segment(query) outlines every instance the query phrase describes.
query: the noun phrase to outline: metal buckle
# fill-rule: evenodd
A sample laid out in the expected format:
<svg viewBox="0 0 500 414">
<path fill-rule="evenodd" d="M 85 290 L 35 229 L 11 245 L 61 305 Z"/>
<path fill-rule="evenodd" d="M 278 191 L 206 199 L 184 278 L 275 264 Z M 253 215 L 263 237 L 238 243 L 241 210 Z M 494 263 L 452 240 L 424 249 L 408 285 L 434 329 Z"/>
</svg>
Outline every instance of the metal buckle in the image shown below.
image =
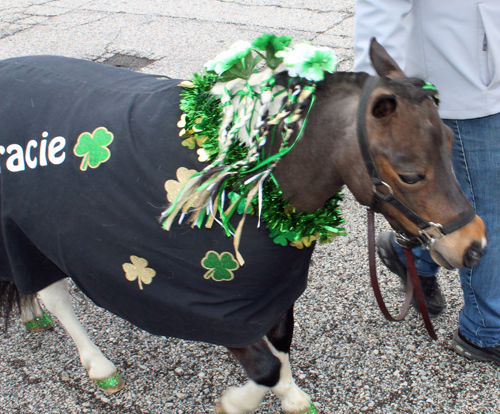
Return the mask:
<svg viewBox="0 0 500 414">
<path fill-rule="evenodd" d="M 430 226 L 425 229 L 419 231 L 419 237 L 422 237 L 427 248 L 431 246 L 437 240 L 439 240 L 444 237 L 442 230 L 441 230 L 443 226 L 441 224 L 437 224 L 432 222 L 429 222 Z"/>
<path fill-rule="evenodd" d="M 373 192 L 378 194 L 380 196 L 384 196 L 390 193 L 391 194 L 393 194 L 393 191 L 390 185 L 383 181 L 380 181 L 380 184 L 377 185 L 373 184 L 372 185 Z M 384 186 L 388 189 L 388 193 L 384 194 L 380 192 L 377 190 L 377 186 Z"/>
<path fill-rule="evenodd" d="M 395 231 L 394 234 L 396 243 L 403 247 L 409 248 L 411 249 L 421 245 L 421 241 L 417 238 L 413 237 L 414 238 L 411 238 L 402 233 L 398 231 Z"/>
</svg>

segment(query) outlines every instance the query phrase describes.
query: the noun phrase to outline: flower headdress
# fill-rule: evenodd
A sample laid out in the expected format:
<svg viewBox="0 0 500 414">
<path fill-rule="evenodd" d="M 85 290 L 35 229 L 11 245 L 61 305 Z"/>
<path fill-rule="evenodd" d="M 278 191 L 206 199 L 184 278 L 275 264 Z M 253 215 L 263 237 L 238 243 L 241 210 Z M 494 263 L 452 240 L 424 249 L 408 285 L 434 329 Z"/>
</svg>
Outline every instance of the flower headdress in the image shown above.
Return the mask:
<svg viewBox="0 0 500 414">
<path fill-rule="evenodd" d="M 225 230 L 228 236 L 233 236 L 237 259 L 242 266 L 245 261 L 237 251 L 246 214 L 253 213 L 272 231 L 270 235 L 276 243 L 302 248 L 310 246 L 314 240 L 329 241 L 345 230 L 339 226 L 343 223 L 338 206 L 341 194 L 337 194 L 316 212 L 295 213 L 294 207 L 281 197 L 281 191 L 272 171 L 279 160 L 292 149 L 303 133 L 308 115 L 315 100 L 315 84 L 324 79 L 324 71 L 333 72 L 338 64 L 334 52 L 327 48 L 318 48 L 304 42 L 290 49 L 291 37 L 265 34 L 251 43 L 240 41 L 205 65 L 204 74 L 194 74 L 192 80 L 180 83 L 185 88 L 182 94 L 180 108 L 184 112 L 178 125 L 181 129 L 182 144 L 192 149 L 198 147 L 199 160 L 209 162 L 203 171 L 192 174 L 182 186 L 170 206 L 162 215 L 163 227 L 169 230 L 175 218 L 180 215 L 180 222 L 189 213 L 191 225 L 211 227 L 216 220 Z M 288 71 L 290 82 L 284 86 L 278 83 L 278 67 L 283 64 Z M 275 154 L 266 154 L 265 145 L 268 139 L 280 141 L 280 150 Z M 243 215 L 235 230 L 228 221 L 236 211 Z M 230 206 L 224 206 L 226 199 L 230 199 Z M 260 71 L 255 68 L 262 66 Z"/>
</svg>

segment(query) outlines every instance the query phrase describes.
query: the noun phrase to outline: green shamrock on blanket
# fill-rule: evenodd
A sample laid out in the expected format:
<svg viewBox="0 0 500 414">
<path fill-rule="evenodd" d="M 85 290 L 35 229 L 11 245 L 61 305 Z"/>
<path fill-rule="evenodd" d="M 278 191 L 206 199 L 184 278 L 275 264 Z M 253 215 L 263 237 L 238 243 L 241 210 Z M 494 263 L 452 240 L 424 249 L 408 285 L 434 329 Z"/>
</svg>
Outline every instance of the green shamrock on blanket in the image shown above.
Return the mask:
<svg viewBox="0 0 500 414">
<path fill-rule="evenodd" d="M 297 241 L 299 237 L 298 233 L 294 232 L 282 232 L 278 229 L 276 228 L 271 230 L 269 237 L 273 239 L 274 243 L 279 244 L 283 246 L 287 246 L 289 242 L 290 243 Z"/>
<path fill-rule="evenodd" d="M 232 271 L 239 269 L 240 266 L 231 253 L 226 252 L 219 254 L 214 251 L 208 251 L 204 258 L 201 260 L 202 267 L 208 270 L 204 275 L 205 280 L 211 278 L 215 281 L 227 281 L 235 279 Z"/>
<path fill-rule="evenodd" d="M 73 151 L 76 156 L 83 157 L 80 167 L 80 171 L 86 171 L 88 166 L 92 168 L 97 168 L 102 163 L 106 162 L 110 158 L 111 153 L 107 146 L 110 145 L 114 138 L 113 134 L 104 127 L 99 127 L 91 134 L 87 132 L 82 133 L 79 137 Z"/>
</svg>

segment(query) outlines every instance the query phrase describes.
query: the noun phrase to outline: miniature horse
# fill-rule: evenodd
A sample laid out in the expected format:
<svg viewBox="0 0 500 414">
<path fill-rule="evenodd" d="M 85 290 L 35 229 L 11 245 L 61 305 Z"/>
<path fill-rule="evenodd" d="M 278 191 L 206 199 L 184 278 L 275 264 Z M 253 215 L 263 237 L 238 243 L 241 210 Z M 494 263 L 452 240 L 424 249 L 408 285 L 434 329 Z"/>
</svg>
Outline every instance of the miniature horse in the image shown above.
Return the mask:
<svg viewBox="0 0 500 414">
<path fill-rule="evenodd" d="M 154 91 L 140 89 L 152 79 L 150 75 L 132 74 L 91 63 L 59 58 L 37 57 L 0 62 L 0 85 L 4 86 L 0 103 L 0 124 L 9 142 L 1 142 L 2 188 L 2 228 L 4 236 L 0 249 L 10 262 L 1 260 L 0 276 L 6 308 L 16 296 L 20 301 L 22 322 L 44 319 L 44 314 L 33 294 L 37 292 L 48 311 L 57 317 L 74 340 L 84 367 L 102 389 L 114 393 L 124 386 L 114 366 L 90 340 L 72 310 L 65 277 L 70 277 L 94 302 L 152 333 L 224 344 L 243 366 L 250 380 L 246 385 L 226 391 L 216 409 L 219 413 L 240 414 L 255 410 L 270 389 L 279 397 L 286 414 L 316 413 L 310 398 L 292 380 L 289 357 L 294 325 L 293 303 L 303 291 L 312 248 L 300 250 L 270 244 L 267 232 L 254 230 L 250 219 L 243 233 L 241 249 L 248 261 L 241 269 L 227 273 L 226 281 L 216 281 L 210 271 L 198 279 L 207 284 L 198 286 L 188 275 L 201 269 L 197 248 L 211 251 L 227 242 L 221 231 L 194 229 L 180 225 L 171 233 L 151 227 L 163 202 L 154 193 L 177 168 L 169 168 L 178 158 L 190 165 L 177 142 L 163 138 L 179 117 L 178 100 L 179 88 L 167 87 L 164 97 L 172 100 L 161 108 L 161 119 L 167 117 L 169 124 L 154 125 L 158 111 L 154 105 L 148 106 Z M 381 175 L 384 187 L 427 222 L 446 224 L 454 221 L 471 209 L 454 176 L 451 165 L 452 132 L 441 122 L 431 95 L 423 89 L 424 81 L 406 78 L 395 62 L 374 39 L 369 53 L 378 77 L 363 114 L 371 156 Z M 357 138 L 356 115 L 363 86 L 370 78 L 366 73 L 333 73 L 317 84 L 316 101 L 301 139 L 277 165 L 273 173 L 285 198 L 299 211 L 316 211 L 345 184 L 361 204 L 371 207 L 375 189 L 363 161 Z M 431 254 L 445 268 L 474 267 L 487 244 L 484 222 L 476 215 L 466 225 L 430 244 Z M 93 133 L 82 133 L 73 152 L 81 168 L 68 167 L 72 154 L 64 150 L 74 124 L 85 132 L 83 108 L 99 121 L 125 110 L 122 122 L 138 140 L 127 140 L 128 134 L 119 134 L 112 128 L 97 127 Z M 378 209 L 396 230 L 410 237 L 419 236 L 419 228 L 394 206 L 382 201 Z M 109 273 L 130 257 L 119 282 L 107 280 Z M 44 117 L 50 116 L 72 121 L 72 127 L 52 126 Z M 107 97 L 89 102 L 84 95 L 93 86 Z M 41 127 L 43 141 L 39 136 L 23 137 L 21 128 Z M 140 161 L 138 169 L 131 157 L 120 152 L 118 145 L 129 146 Z M 147 218 L 135 208 L 136 199 L 144 202 Z M 128 252 L 125 258 L 113 256 L 117 248 Z M 164 281 L 170 281 L 169 291 L 159 293 Z M 94 158 L 80 150 L 80 144 L 93 152 Z M 234 281 L 237 295 L 225 289 Z M 186 282 L 188 291 L 181 295 L 179 285 Z M 162 81 L 155 77 L 153 89 L 158 90 Z M 60 67 L 70 65 L 73 70 L 62 73 Z M 80 181 L 74 184 L 71 177 L 78 172 Z M 138 235 L 144 228 L 149 232 L 145 239 Z M 42 105 L 43 118 L 34 111 Z M 189 310 L 181 308 L 182 301 L 189 303 Z M 196 246 L 183 242 L 190 236 Z M 87 80 L 87 67 L 95 74 Z M 150 164 L 155 174 L 144 172 Z M 264 282 L 251 278 L 263 274 Z M 39 97 L 53 94 L 52 101 Z M 148 248 L 146 238 L 156 244 Z M 247 279 L 239 272 L 249 270 Z M 148 260 L 133 255 L 136 251 Z M 14 139 L 25 140 L 12 145 Z"/>
</svg>

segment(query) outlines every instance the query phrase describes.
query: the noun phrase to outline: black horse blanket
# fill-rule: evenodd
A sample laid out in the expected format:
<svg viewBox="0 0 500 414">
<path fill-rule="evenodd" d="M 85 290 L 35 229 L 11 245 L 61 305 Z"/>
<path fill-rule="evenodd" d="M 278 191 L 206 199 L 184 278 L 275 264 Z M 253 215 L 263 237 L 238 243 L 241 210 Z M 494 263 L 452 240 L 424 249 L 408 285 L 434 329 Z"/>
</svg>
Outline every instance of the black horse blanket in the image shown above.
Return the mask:
<svg viewBox="0 0 500 414">
<path fill-rule="evenodd" d="M 68 275 L 95 303 L 151 333 L 238 347 L 254 343 L 265 334 L 305 289 L 312 248 L 300 250 L 275 244 L 265 228 L 257 229 L 255 218 L 247 218 L 239 249 L 247 263 L 240 268 L 235 260 L 232 241 L 219 226 L 200 229 L 177 223 L 170 232 L 163 230 L 158 219 L 167 204 L 165 183 L 170 180 L 176 181 L 179 167 L 200 171 L 204 166 L 195 152 L 181 145 L 177 123 L 180 118 L 178 81 L 159 76 L 136 73 L 86 61 L 59 57 L 40 56 L 0 60 L 0 138 L 1 202 L 0 279 L 13 281 L 22 293 L 31 294 Z"/>
</svg>

